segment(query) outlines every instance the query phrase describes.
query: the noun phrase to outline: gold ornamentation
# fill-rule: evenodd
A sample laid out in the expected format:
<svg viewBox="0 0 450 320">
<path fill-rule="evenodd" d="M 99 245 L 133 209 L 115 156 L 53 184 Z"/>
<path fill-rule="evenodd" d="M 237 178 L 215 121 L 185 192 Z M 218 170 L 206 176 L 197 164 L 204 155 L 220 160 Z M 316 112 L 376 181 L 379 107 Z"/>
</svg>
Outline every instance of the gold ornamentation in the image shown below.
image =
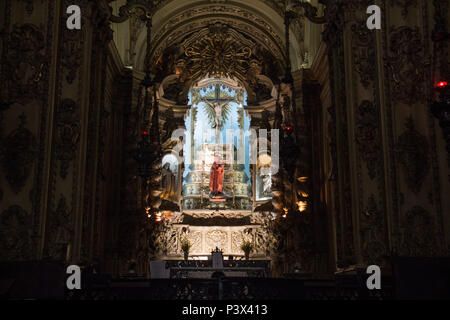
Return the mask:
<svg viewBox="0 0 450 320">
<path fill-rule="evenodd" d="M 248 45 L 242 44 L 238 41 L 237 37 L 233 37 L 233 31 L 226 26 L 219 23 L 220 24 L 210 25 L 208 34 L 204 37 L 197 38 L 193 43 L 185 48 L 185 54 L 189 59 L 191 70 L 192 78 L 197 79 L 208 76 L 233 77 L 243 80 L 248 68 L 248 60 L 253 52 Z"/>
</svg>

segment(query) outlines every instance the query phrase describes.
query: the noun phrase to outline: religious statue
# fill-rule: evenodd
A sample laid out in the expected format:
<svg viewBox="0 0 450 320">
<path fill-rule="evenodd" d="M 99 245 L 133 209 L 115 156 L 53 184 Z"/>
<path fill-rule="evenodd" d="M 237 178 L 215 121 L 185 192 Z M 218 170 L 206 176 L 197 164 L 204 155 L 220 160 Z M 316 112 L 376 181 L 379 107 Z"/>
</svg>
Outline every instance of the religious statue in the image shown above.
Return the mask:
<svg viewBox="0 0 450 320">
<path fill-rule="evenodd" d="M 263 192 L 262 192 L 264 196 L 270 196 L 271 194 L 272 177 L 269 171 L 268 173 L 262 176 L 263 188 Z"/>
<path fill-rule="evenodd" d="M 222 103 L 214 102 L 210 103 L 207 99 L 203 98 L 202 100 L 205 104 L 206 108 L 205 109 L 207 113 L 210 123 L 213 129 L 215 129 L 215 135 L 216 143 L 219 143 L 219 133 L 223 126 L 224 121 L 226 121 L 231 110 L 229 103 L 233 100 L 228 100 Z"/>
<path fill-rule="evenodd" d="M 166 199 L 172 198 L 175 194 L 175 176 L 170 169 L 170 163 L 165 163 L 161 171 L 162 177 L 162 191 L 161 198 Z"/>
<path fill-rule="evenodd" d="M 222 197 L 223 193 L 223 186 L 224 170 L 224 166 L 222 162 L 221 162 L 217 157 L 212 165 L 210 173 L 210 182 L 209 187 L 211 192 L 211 196 L 214 197 Z"/>
</svg>

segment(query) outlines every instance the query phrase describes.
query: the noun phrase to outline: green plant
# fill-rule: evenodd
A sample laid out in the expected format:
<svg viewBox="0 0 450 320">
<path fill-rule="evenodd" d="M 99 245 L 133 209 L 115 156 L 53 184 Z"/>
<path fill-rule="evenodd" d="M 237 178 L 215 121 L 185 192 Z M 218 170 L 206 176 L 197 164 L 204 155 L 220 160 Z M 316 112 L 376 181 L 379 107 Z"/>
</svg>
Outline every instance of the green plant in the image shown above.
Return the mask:
<svg viewBox="0 0 450 320">
<path fill-rule="evenodd" d="M 244 240 L 241 245 L 241 249 L 245 254 L 249 254 L 253 249 L 253 244 L 249 241 Z"/>
<path fill-rule="evenodd" d="M 188 239 L 186 238 L 184 238 L 181 242 L 181 248 L 183 252 L 188 253 L 189 253 L 190 247 L 191 249 L 192 245 Z"/>
</svg>

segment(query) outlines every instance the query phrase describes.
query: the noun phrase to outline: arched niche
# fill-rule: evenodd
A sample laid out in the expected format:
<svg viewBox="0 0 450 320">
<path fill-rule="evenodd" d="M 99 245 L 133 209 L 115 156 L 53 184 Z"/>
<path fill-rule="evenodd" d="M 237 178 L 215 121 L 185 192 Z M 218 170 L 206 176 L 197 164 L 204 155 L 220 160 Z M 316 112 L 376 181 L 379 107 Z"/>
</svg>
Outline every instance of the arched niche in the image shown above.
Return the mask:
<svg viewBox="0 0 450 320">
<path fill-rule="evenodd" d="M 283 61 L 276 58 L 274 54 L 254 40 L 234 29 L 229 25 L 218 22 L 210 24 L 199 32 L 191 34 L 166 48 L 157 59 L 153 67 L 153 71 L 156 75 L 156 81 L 161 82 L 160 95 L 171 103 L 177 105 L 186 105 L 188 101 L 188 95 L 190 88 L 203 78 L 214 76 L 233 78 L 238 81 L 246 90 L 248 97 L 248 105 L 256 105 L 276 98 L 276 89 L 274 85 L 284 73 Z"/>
<path fill-rule="evenodd" d="M 181 38 L 185 38 L 187 34 L 197 32 L 208 25 L 212 20 L 229 25 L 249 38 L 256 40 L 265 47 L 279 60 L 285 64 L 286 58 L 285 53 L 284 18 L 282 13 L 273 1 L 247 0 L 238 0 L 222 2 L 218 1 L 191 0 L 186 1 L 175 0 L 177 1 L 164 1 L 159 7 L 152 19 L 152 64 L 160 56 L 165 49 Z M 291 25 L 290 47 L 292 68 L 295 70 L 300 68 L 303 62 L 304 51 L 303 46 L 303 22 L 299 20 Z M 134 40 L 130 51 L 134 53 L 133 64 L 135 69 L 144 71 L 144 60 L 146 49 L 146 31 L 142 24 L 132 26 Z"/>
</svg>

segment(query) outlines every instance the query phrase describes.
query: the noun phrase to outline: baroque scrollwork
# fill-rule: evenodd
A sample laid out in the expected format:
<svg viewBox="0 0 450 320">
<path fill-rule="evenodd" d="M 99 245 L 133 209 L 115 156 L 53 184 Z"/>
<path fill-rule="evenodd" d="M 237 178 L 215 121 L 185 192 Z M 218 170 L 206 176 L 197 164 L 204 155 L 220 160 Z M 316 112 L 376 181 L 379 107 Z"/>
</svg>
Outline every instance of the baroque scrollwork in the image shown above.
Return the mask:
<svg viewBox="0 0 450 320">
<path fill-rule="evenodd" d="M 436 241 L 434 221 L 430 213 L 422 207 L 418 206 L 414 206 L 406 215 L 404 222 L 401 250 L 401 254 L 408 256 L 423 256 L 427 257 L 435 255 L 439 248 L 437 246 Z"/>
<path fill-rule="evenodd" d="M 399 162 L 403 168 L 407 185 L 415 193 L 419 193 L 424 180 L 429 170 L 430 165 L 429 158 L 429 146 L 426 138 L 416 130 L 412 119 L 408 118 L 405 125 L 407 130 L 403 134 L 399 136 L 396 149 Z"/>
<path fill-rule="evenodd" d="M 423 102 L 425 98 L 425 85 L 426 81 L 424 71 L 428 63 L 425 58 L 422 39 L 418 28 L 412 28 L 405 26 L 392 29 L 390 37 L 390 50 L 392 53 L 388 59 L 387 65 L 390 71 L 390 80 L 392 84 L 392 98 L 397 101 L 411 105 L 417 102 Z"/>
<path fill-rule="evenodd" d="M 57 259 L 62 259 L 66 258 L 66 249 L 72 240 L 73 236 L 74 228 L 73 230 L 72 212 L 69 208 L 65 196 L 61 194 L 57 205 L 56 210 L 52 211 L 49 221 L 49 226 L 47 246 L 47 252 L 48 256 Z"/>
<path fill-rule="evenodd" d="M 216 246 L 220 248 L 222 248 L 226 247 L 228 240 L 228 235 L 225 231 L 219 230 L 214 230 L 207 233 L 205 241 L 206 241 L 206 249 L 210 249 L 211 250 L 215 248 Z"/>
<path fill-rule="evenodd" d="M 252 51 L 247 40 L 244 39 L 233 30 L 225 25 L 219 23 L 209 26 L 207 34 L 203 34 L 207 31 L 200 32 L 194 39 L 193 43 L 186 43 L 185 52 L 191 63 L 191 74 L 195 80 L 207 75 L 212 76 L 217 76 L 230 77 L 235 76 L 241 79 L 245 79 L 245 74 L 248 68 L 247 63 L 247 59 L 251 57 Z M 243 41 L 238 41 L 240 39 Z"/>
<path fill-rule="evenodd" d="M 383 211 L 379 209 L 374 195 L 373 194 L 369 197 L 367 206 L 361 215 L 361 226 L 362 252 L 364 257 L 368 263 L 373 263 L 382 264 L 384 256 L 387 255 L 384 236 L 385 234 Z"/>
<path fill-rule="evenodd" d="M 64 73 L 66 74 L 66 79 L 69 84 L 72 84 L 76 77 L 77 72 L 81 64 L 82 58 L 82 33 L 77 30 L 70 30 L 66 28 L 63 28 L 63 38 L 61 51 L 62 53 L 62 65 L 64 69 Z"/>
<path fill-rule="evenodd" d="M 23 260 L 30 259 L 32 255 L 31 223 L 31 217 L 20 205 L 13 205 L 1 213 L 0 218 L 0 256 L 6 260 Z"/>
<path fill-rule="evenodd" d="M 266 20 L 251 11 L 242 9 L 238 6 L 226 5 L 228 6 L 210 4 L 206 6 L 196 7 L 182 12 L 170 18 L 164 25 L 155 35 L 154 39 L 157 44 L 152 50 L 153 59 L 157 59 L 162 52 L 163 44 L 168 41 L 172 41 L 177 38 L 184 38 L 186 34 L 206 27 L 210 24 L 210 19 L 205 18 L 199 19 L 195 19 L 201 17 L 215 15 L 221 15 L 216 20 L 228 25 L 239 32 L 250 35 L 275 55 L 277 59 L 285 59 L 279 49 L 283 47 L 283 42 L 278 34 Z M 222 16 L 238 16 L 240 20 L 230 19 L 226 19 Z M 253 23 L 250 25 L 242 20 L 248 20 Z M 187 25 L 186 22 L 191 20 L 193 22 Z"/>
<path fill-rule="evenodd" d="M 69 164 L 76 156 L 76 151 L 81 131 L 80 124 L 79 111 L 75 102 L 70 99 L 64 99 L 61 103 L 57 112 L 56 137 L 56 156 L 60 163 L 60 175 L 63 179 L 67 176 Z"/>
<path fill-rule="evenodd" d="M 380 158 L 381 150 L 379 141 L 380 135 L 380 131 L 379 122 L 377 114 L 377 110 L 372 102 L 365 100 L 361 102 L 358 108 L 357 115 L 356 140 L 360 155 L 365 162 L 368 170 L 369 178 L 374 179 L 380 170 L 382 163 L 382 159 Z"/>
<path fill-rule="evenodd" d="M 10 133 L 8 137 L 5 138 L 2 149 L 2 163 L 6 178 L 15 193 L 19 193 L 25 185 L 30 174 L 32 165 L 35 160 L 38 150 L 38 146 L 34 134 L 25 127 L 26 123 L 26 117 L 24 113 L 20 117 L 20 124 L 18 128 Z"/>
<path fill-rule="evenodd" d="M 368 88 L 371 82 L 374 80 L 376 63 L 375 62 L 375 34 L 368 29 L 363 22 L 359 22 L 351 26 L 354 37 L 353 40 L 353 54 L 356 68 L 356 72 L 360 75 L 361 83 L 365 88 Z"/>
<path fill-rule="evenodd" d="M 9 41 L 9 46 L 6 59 L 6 80 L 9 91 L 9 100 L 18 101 L 22 103 L 27 103 L 32 99 L 40 96 L 43 92 L 43 81 L 41 81 L 45 74 L 45 37 L 39 28 L 31 24 L 25 24 L 20 26 L 16 25 L 11 33 Z"/>
</svg>

